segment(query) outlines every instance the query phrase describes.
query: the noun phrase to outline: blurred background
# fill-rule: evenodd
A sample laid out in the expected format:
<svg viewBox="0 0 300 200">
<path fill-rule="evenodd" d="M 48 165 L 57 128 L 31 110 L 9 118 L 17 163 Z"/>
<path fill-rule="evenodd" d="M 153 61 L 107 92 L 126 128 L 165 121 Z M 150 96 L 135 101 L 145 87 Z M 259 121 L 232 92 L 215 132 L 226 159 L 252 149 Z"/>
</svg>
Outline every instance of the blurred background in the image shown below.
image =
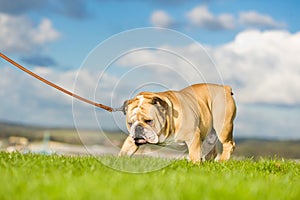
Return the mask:
<svg viewBox="0 0 300 200">
<path fill-rule="evenodd" d="M 26 0 L 0 0 L 0 51 L 43 77 L 52 81 L 67 89 L 104 104 L 117 106 L 140 90 L 182 89 L 187 83 L 204 82 L 215 82 L 232 86 L 238 107 L 238 111 L 234 133 L 237 143 L 236 156 L 270 156 L 277 155 L 290 158 L 300 158 L 300 136 L 300 61 L 299 57 L 300 47 L 299 1 L 270 1 L 206 0 L 202 1 L 166 0 L 141 1 L 133 0 Z M 12 151 L 18 149 L 50 153 L 54 152 L 85 153 L 84 145 L 89 146 L 89 151 L 99 153 L 116 153 L 126 135 L 123 115 L 116 116 L 73 101 L 67 96 L 37 81 L 0 59 L 0 149 Z M 144 28 L 145 33 L 129 40 L 130 44 L 143 39 L 146 44 L 151 44 L 156 47 L 166 47 L 179 53 L 199 67 L 204 78 L 196 79 L 192 72 L 185 77 L 185 84 L 177 80 L 188 69 L 182 62 L 162 54 L 147 50 L 123 57 L 105 71 L 108 64 L 104 62 L 111 49 L 127 46 L 124 41 L 108 47 L 107 51 L 103 50 L 90 69 L 87 64 L 98 48 L 104 48 L 111 40 L 125 33 Z M 152 38 L 146 27 L 155 27 L 171 29 L 203 47 L 202 54 L 190 43 L 176 43 L 176 38 L 169 42 L 161 38 Z M 170 76 L 167 69 L 158 65 L 139 69 L 129 77 L 123 76 L 137 67 L 151 62 L 173 67 L 177 73 Z M 167 81 L 153 88 L 150 84 L 139 87 L 137 76 L 158 83 L 161 79 Z M 121 86 L 114 86 L 121 81 Z"/>
</svg>

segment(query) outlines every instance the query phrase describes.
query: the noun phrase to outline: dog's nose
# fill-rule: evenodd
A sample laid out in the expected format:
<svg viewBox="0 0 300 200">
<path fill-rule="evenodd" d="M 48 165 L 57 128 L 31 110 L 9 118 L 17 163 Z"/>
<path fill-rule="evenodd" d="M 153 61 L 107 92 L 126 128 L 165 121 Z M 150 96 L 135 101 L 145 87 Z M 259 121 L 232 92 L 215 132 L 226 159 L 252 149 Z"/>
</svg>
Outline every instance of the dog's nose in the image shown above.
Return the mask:
<svg viewBox="0 0 300 200">
<path fill-rule="evenodd" d="M 135 128 L 135 134 L 137 138 L 138 136 L 142 135 L 144 129 L 141 125 L 137 125 Z"/>
</svg>

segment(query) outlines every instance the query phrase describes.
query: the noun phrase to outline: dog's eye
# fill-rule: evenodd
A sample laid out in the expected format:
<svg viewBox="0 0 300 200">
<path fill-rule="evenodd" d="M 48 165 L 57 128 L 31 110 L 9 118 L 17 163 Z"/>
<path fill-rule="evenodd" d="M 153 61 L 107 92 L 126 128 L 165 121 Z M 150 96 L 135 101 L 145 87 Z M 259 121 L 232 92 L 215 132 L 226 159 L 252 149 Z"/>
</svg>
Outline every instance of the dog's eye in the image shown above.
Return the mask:
<svg viewBox="0 0 300 200">
<path fill-rule="evenodd" d="M 132 122 L 128 122 L 128 124 L 131 128 L 132 125 Z"/>
<path fill-rule="evenodd" d="M 153 124 L 153 120 L 144 120 L 145 123 L 149 125 L 152 125 Z"/>
</svg>

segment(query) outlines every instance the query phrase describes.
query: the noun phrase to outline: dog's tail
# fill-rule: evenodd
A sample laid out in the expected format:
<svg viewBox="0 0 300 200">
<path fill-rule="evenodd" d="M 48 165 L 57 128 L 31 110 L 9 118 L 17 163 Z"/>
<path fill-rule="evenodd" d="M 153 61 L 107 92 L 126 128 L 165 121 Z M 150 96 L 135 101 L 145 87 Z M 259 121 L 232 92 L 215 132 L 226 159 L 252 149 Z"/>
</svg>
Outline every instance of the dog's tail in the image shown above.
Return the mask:
<svg viewBox="0 0 300 200">
<path fill-rule="evenodd" d="M 232 92 L 232 88 L 229 86 L 224 86 L 224 87 L 226 90 L 227 91 L 233 96 L 235 94 Z"/>
</svg>

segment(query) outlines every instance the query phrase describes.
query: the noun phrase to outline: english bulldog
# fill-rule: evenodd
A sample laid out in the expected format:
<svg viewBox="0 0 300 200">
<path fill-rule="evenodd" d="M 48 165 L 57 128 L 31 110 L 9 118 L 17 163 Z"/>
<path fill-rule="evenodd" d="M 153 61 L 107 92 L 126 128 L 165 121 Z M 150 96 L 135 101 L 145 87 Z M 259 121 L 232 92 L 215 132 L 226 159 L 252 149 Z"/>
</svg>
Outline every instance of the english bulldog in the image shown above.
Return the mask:
<svg viewBox="0 0 300 200">
<path fill-rule="evenodd" d="M 233 123 L 236 113 L 236 107 L 231 87 L 227 86 L 212 84 L 195 84 L 179 91 L 151 92 L 142 92 L 133 98 L 124 102 L 123 109 L 126 119 L 126 124 L 129 134 L 122 147 L 119 154 L 121 156 L 125 155 L 130 156 L 136 152 L 140 145 L 149 143 L 154 144 L 164 143 L 166 139 L 171 137 L 177 142 L 185 142 L 188 148 L 189 157 L 192 162 L 201 162 L 203 159 L 203 146 L 213 144 L 214 158 L 221 161 L 228 160 L 233 152 L 235 145 L 233 138 Z M 214 140 L 214 134 L 221 148 L 214 148 L 218 146 Z M 206 137 L 211 139 L 205 139 Z"/>
</svg>

